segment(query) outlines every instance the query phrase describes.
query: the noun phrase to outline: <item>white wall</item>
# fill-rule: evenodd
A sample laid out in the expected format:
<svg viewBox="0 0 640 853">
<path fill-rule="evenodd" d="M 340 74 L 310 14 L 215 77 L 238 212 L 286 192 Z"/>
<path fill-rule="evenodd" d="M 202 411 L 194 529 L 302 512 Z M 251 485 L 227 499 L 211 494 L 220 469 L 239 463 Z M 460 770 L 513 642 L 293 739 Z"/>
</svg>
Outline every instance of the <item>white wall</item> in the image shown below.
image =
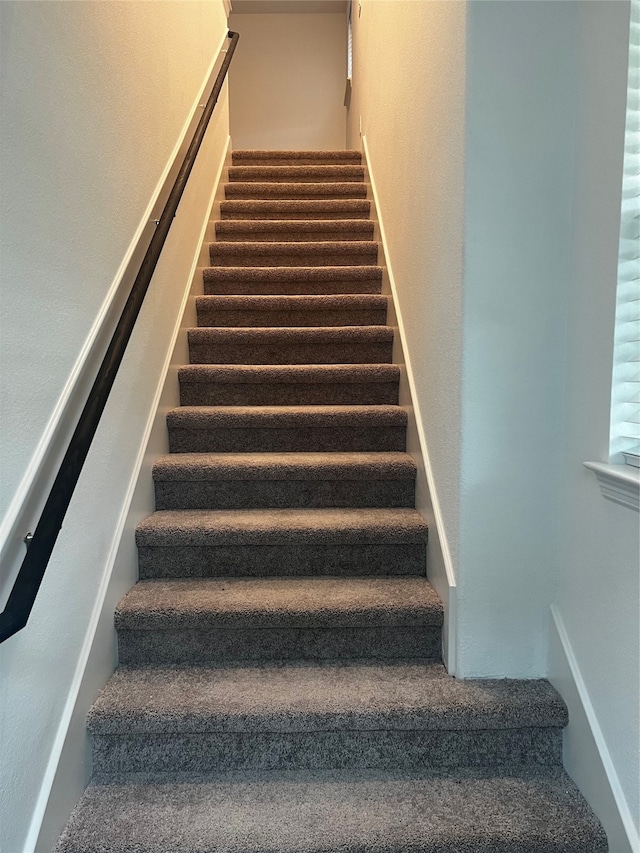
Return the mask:
<svg viewBox="0 0 640 853">
<path fill-rule="evenodd" d="M 360 17 L 354 4 L 354 57 L 353 88 L 348 118 L 347 147 L 360 147 L 359 126 L 361 116 L 371 175 L 378 198 L 378 214 L 385 232 L 390 270 L 395 287 L 397 320 L 402 329 L 408 371 L 415 389 L 417 438 L 411 445 L 421 469 L 426 465 L 432 481 L 431 498 L 419 493 L 417 504 L 434 528 L 436 514 L 442 512 L 442 527 L 430 537 L 430 549 L 438 534 L 447 562 L 447 537 L 453 559 L 457 560 L 460 464 L 461 325 L 465 83 L 465 3 L 363 0 Z M 430 553 L 430 578 L 446 602 L 453 579 L 435 553 Z M 428 458 L 420 454 L 427 446 Z"/>
<path fill-rule="evenodd" d="M 602 499 L 594 475 L 583 468 L 583 461 L 607 461 L 630 8 L 628 2 L 520 3 L 485 2 L 468 5 L 465 240 L 460 547 L 458 582 L 458 670 L 461 675 L 533 676 L 550 673 L 569 702 L 571 719 L 564 744 L 567 765 L 603 821 L 614 853 L 638 849 L 639 686 L 638 513 Z M 549 604 L 555 607 L 549 650 Z"/>
<path fill-rule="evenodd" d="M 568 277 L 571 271 L 572 202 L 575 179 L 572 160 L 576 143 L 573 102 L 580 87 L 575 54 L 578 3 L 488 2 L 468 6 L 464 320 L 460 505 L 461 521 L 458 605 L 458 660 L 460 675 L 535 676 L 545 673 L 548 609 L 557 566 L 558 470 L 561 462 Z"/>
<path fill-rule="evenodd" d="M 345 149 L 346 22 L 345 13 L 306 14 L 231 14 L 229 27 L 239 32 L 241 37 L 230 73 L 230 109 L 231 131 L 234 148 L 296 149 Z"/>
<path fill-rule="evenodd" d="M 227 28 L 222 3 L 16 3 L 1 3 L 2 113 L 2 432 L 1 463 L 6 508 L 35 449 L 161 177 L 197 103 Z M 133 526 L 154 505 L 145 450 L 181 310 L 198 256 L 201 227 L 206 218 L 215 179 L 228 142 L 228 103 L 223 96 L 190 185 L 184 197 L 75 494 L 28 625 L 0 647 L 2 759 L 0 763 L 0 820 L 3 852 L 33 851 L 79 691 L 85 705 L 108 675 L 114 661 L 113 605 L 136 577 Z M 56 806 L 48 819 L 49 845 L 86 778 L 84 739 L 67 749 L 64 784 L 58 786 Z M 95 631 L 102 634 L 104 645 L 91 652 Z M 140 465 L 146 467 L 146 479 L 135 492 Z"/>
<path fill-rule="evenodd" d="M 638 514 L 603 499 L 583 460 L 607 460 L 610 382 L 625 103 L 629 2 L 407 2 L 363 0 L 361 17 L 355 19 L 354 93 L 349 113 L 348 146 L 357 145 L 360 115 L 383 221 L 434 484 L 457 581 L 457 675 L 528 677 L 551 674 L 569 702 L 572 719 L 566 737 L 566 761 L 610 833 L 612 853 L 627 853 L 632 838 L 622 825 L 626 813 L 632 827 L 638 813 Z M 551 604 L 555 605 L 550 662 L 549 633 Z"/>
<path fill-rule="evenodd" d="M 549 670 L 563 687 L 562 671 L 573 653 L 571 680 L 581 682 L 581 701 L 589 711 L 591 729 L 601 730 L 598 744 L 608 765 L 609 782 L 617 794 L 617 806 L 628 818 L 627 840 L 614 806 L 599 794 L 598 757 L 588 745 L 593 732 L 579 724 L 581 709 L 573 702 L 575 725 L 569 724 L 564 754 L 568 769 L 586 791 L 594 788 L 591 799 L 609 833 L 611 853 L 639 850 L 640 808 L 640 642 L 639 517 L 636 511 L 604 499 L 593 473 L 583 468 L 582 461 L 608 462 L 610 398 L 623 141 L 629 10 L 628 3 L 580 3 L 577 69 L 583 84 L 575 118 L 573 225 L 570 247 L 571 262 L 568 289 L 567 358 L 563 448 L 560 475 L 559 551 L 553 632 L 565 632 L 564 645 L 553 643 Z"/>
</svg>

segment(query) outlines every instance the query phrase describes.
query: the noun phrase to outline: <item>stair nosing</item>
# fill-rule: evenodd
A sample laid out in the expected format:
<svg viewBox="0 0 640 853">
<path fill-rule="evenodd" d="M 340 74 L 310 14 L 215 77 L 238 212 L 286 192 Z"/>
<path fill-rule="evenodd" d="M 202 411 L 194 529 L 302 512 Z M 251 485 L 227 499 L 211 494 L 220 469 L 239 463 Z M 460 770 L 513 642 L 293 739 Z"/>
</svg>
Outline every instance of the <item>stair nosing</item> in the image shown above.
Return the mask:
<svg viewBox="0 0 640 853">
<path fill-rule="evenodd" d="M 518 728 L 559 729 L 568 723 L 567 705 L 547 680 L 488 679 L 460 681 L 448 676 L 441 663 L 414 661 L 378 661 L 374 660 L 344 662 L 261 662 L 231 668 L 211 667 L 160 667 L 156 669 L 128 668 L 116 671 L 89 711 L 89 731 L 99 734 L 145 733 L 250 732 L 289 733 L 335 731 L 496 731 Z M 313 703 L 306 698 L 312 693 Z"/>
<path fill-rule="evenodd" d="M 233 381 L 234 383 L 255 381 L 261 383 L 267 381 L 288 382 L 353 382 L 353 384 L 378 382 L 382 383 L 397 382 L 400 376 L 400 365 L 383 363 L 331 364 L 295 364 L 291 365 L 241 364 L 202 364 L 194 363 L 177 368 L 179 377 L 189 377 L 191 381 L 210 381 L 209 376 L 214 377 L 216 382 Z"/>
<path fill-rule="evenodd" d="M 155 482 L 209 481 L 214 478 L 218 481 L 312 481 L 336 480 L 357 482 L 375 480 L 394 482 L 415 479 L 417 466 L 410 454 L 398 452 L 360 453 L 325 453 L 321 452 L 255 453 L 200 453 L 168 454 L 157 459 L 153 467 L 152 474 Z"/>
<path fill-rule="evenodd" d="M 319 427 L 324 428 L 345 425 L 353 426 L 354 421 L 364 427 L 378 427 L 382 425 L 396 427 L 407 427 L 407 410 L 400 406 L 382 404 L 369 406 L 318 406 L 314 405 L 296 406 L 183 406 L 172 409 L 167 413 L 167 422 L 170 428 L 188 424 L 189 429 L 211 429 L 213 422 L 223 428 L 230 428 L 233 423 L 238 428 L 283 429 Z"/>
<path fill-rule="evenodd" d="M 304 545 L 327 544 L 426 544 L 428 527 L 421 514 L 415 508 L 306 508 L 157 510 L 137 525 L 136 532 L 136 543 L 141 546 L 180 547 L 185 544 L 193 545 L 202 544 L 266 545 L 299 543 Z"/>
</svg>

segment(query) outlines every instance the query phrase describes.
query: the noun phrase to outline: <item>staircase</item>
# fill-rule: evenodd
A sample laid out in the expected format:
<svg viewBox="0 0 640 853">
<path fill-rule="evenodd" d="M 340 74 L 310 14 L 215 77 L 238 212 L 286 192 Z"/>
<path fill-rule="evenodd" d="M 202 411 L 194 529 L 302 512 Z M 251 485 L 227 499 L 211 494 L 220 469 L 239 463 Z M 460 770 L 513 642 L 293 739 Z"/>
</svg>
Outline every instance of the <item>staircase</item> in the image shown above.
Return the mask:
<svg viewBox="0 0 640 853">
<path fill-rule="evenodd" d="M 425 576 L 427 528 L 414 506 L 415 463 L 404 451 L 407 414 L 398 404 L 399 368 L 392 363 L 393 331 L 386 324 L 387 297 L 380 295 L 382 273 L 359 152 L 236 151 L 204 280 L 205 295 L 197 299 L 198 327 L 188 331 L 191 364 L 180 369 L 181 406 L 168 414 L 170 454 L 154 466 L 157 511 L 137 528 L 140 579 L 116 611 L 120 665 L 90 712 L 94 776 L 57 845 L 55 853 L 482 853 L 605 853 L 605 835 L 561 765 L 562 728 L 568 720 L 564 702 L 546 681 L 459 681 L 449 676 L 440 661 L 442 605 Z"/>
</svg>

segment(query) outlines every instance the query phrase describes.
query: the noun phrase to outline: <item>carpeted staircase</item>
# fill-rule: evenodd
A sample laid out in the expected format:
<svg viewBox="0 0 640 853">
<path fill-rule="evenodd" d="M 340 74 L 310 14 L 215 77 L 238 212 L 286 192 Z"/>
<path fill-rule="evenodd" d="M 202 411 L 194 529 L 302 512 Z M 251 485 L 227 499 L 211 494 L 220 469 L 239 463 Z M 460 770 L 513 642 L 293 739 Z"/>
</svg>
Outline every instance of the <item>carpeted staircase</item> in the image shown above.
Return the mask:
<svg viewBox="0 0 640 853">
<path fill-rule="evenodd" d="M 608 848 L 600 826 L 562 768 L 562 729 L 568 718 L 563 701 L 546 681 L 458 681 L 447 674 L 440 660 L 442 605 L 425 576 L 427 528 L 414 506 L 415 462 L 404 452 L 407 412 L 398 405 L 399 368 L 391 363 L 393 332 L 386 324 L 387 297 L 380 295 L 382 273 L 359 152 L 235 152 L 205 279 L 205 295 L 197 300 L 199 327 L 188 331 L 191 363 L 180 370 L 181 406 L 168 414 L 170 454 L 154 466 L 157 512 L 138 527 L 140 581 L 116 609 L 120 665 L 90 712 L 94 777 L 57 845 L 56 853 L 475 853 L 602 853 Z"/>
</svg>

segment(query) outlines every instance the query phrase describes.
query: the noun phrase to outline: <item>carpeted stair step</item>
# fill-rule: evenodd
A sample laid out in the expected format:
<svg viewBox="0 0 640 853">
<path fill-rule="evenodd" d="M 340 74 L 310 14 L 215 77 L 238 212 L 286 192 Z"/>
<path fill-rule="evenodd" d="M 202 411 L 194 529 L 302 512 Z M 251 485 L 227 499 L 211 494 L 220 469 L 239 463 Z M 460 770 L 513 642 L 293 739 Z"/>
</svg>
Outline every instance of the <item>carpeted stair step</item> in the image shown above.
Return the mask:
<svg viewBox="0 0 640 853">
<path fill-rule="evenodd" d="M 367 188 L 364 183 L 355 181 L 335 182 L 316 182 L 312 183 L 298 182 L 276 182 L 238 181 L 225 184 L 225 199 L 289 199 L 293 200 L 312 199 L 367 199 Z"/>
<path fill-rule="evenodd" d="M 140 580 L 118 605 L 115 616 L 120 666 L 89 712 L 94 776 L 53 853 L 553 853 L 606 853 L 608 844 L 600 825 L 561 766 L 566 706 L 546 680 L 456 680 L 441 666 L 443 604 L 426 578 L 427 525 L 415 506 L 416 464 L 405 451 L 407 411 L 398 405 L 400 368 L 392 363 L 394 333 L 386 324 L 383 270 L 360 151 L 271 151 L 235 150 L 204 275 L 204 295 L 196 300 L 198 328 L 187 329 L 191 364 L 179 369 L 181 406 L 167 413 L 170 453 L 153 466 L 157 511 L 136 528 Z"/>
<path fill-rule="evenodd" d="M 247 454 L 172 454 L 158 459 L 153 469 L 157 510 L 190 509 L 311 508 L 345 507 L 356 508 L 384 508 L 414 507 L 416 464 L 407 453 L 312 453 L 268 454 L 252 453 Z"/>
<path fill-rule="evenodd" d="M 180 368 L 178 372 L 180 387 L 180 401 L 182 406 L 238 406 L 281 405 L 290 406 L 313 405 L 397 405 L 400 373 L 399 366 L 390 364 L 290 365 L 209 365 L 197 364 Z"/>
<path fill-rule="evenodd" d="M 186 406 L 170 410 L 167 415 L 170 453 L 248 452 L 381 452 L 405 450 L 407 411 L 399 406 L 307 406 L 190 407 Z"/>
<path fill-rule="evenodd" d="M 243 295 L 274 294 L 292 295 L 297 294 L 322 295 L 344 293 L 380 293 L 382 280 L 382 268 L 377 266 L 367 266 L 309 267 L 216 267 L 205 268 L 203 272 L 204 293 L 210 295 Z"/>
<path fill-rule="evenodd" d="M 317 220 L 329 221 L 334 220 L 368 220 L 370 215 L 370 201 L 363 199 L 353 199 L 315 200 L 282 200 L 278 201 L 254 200 L 222 201 L 220 207 L 221 220 Z"/>
<path fill-rule="evenodd" d="M 458 770 L 447 773 L 363 771 L 310 771 L 206 775 L 146 775 L 109 780 L 109 784 L 92 783 L 80 801 L 54 853 L 84 853 L 110 850 L 114 853 L 288 853 L 542 853 L 607 853 L 607 842 L 603 830 L 570 778 L 561 768 Z"/>
<path fill-rule="evenodd" d="M 392 362 L 393 330 L 386 326 L 357 326 L 353 327 L 211 328 L 194 328 L 187 330 L 191 364 L 365 364 L 388 363 Z"/>
<path fill-rule="evenodd" d="M 308 267 L 323 266 L 351 266 L 376 265 L 378 256 L 378 244 L 369 240 L 356 240 L 346 242 L 334 241 L 317 242 L 310 241 L 288 242 L 215 242 L 208 245 L 211 266 L 243 266 L 247 267 L 282 266 Z"/>
<path fill-rule="evenodd" d="M 361 165 L 361 151 L 351 150 L 324 151 L 308 150 L 297 151 L 293 150 L 285 150 L 239 149 L 232 152 L 232 162 L 234 166 L 247 165 L 331 165 L 342 164 Z"/>
<path fill-rule="evenodd" d="M 117 671 L 98 697 L 89 714 L 88 726 L 93 742 L 93 770 L 102 777 L 124 773 L 357 769 L 435 770 L 510 765 L 546 767 L 562 765 L 562 728 L 568 720 L 564 703 L 548 682 L 515 680 L 459 681 L 447 675 L 442 665 L 411 661 L 388 663 L 379 662 L 262 664 L 218 669 L 180 668 Z"/>
<path fill-rule="evenodd" d="M 227 220 L 216 222 L 216 240 L 231 242 L 255 241 L 268 242 L 333 241 L 349 242 L 354 241 L 373 240 L 374 229 L 371 221 L 360 219 L 345 219 L 323 220 L 302 219 L 298 220 Z"/>
<path fill-rule="evenodd" d="M 271 578 L 244 578 L 159 580 L 139 581 L 117 606 L 115 618 L 120 662 L 123 666 L 196 665 L 245 660 L 371 659 L 439 659 L 443 616 L 441 602 L 425 578 L 407 577 L 279 577 Z"/>
<path fill-rule="evenodd" d="M 281 165 L 262 165 L 231 166 L 228 171 L 228 181 L 233 182 L 276 182 L 287 183 L 296 182 L 300 183 L 341 182 L 362 182 L 364 178 L 364 168 L 360 165 L 347 164 Z"/>
<path fill-rule="evenodd" d="M 300 509 L 176 510 L 158 511 L 143 521 L 136 530 L 136 541 L 139 551 L 140 578 L 209 577 L 308 576 L 312 575 L 383 576 L 401 575 L 425 576 L 427 528 L 422 517 L 413 508 L 315 509 L 305 507 Z"/>
<path fill-rule="evenodd" d="M 198 327 L 255 327 L 356 326 L 385 325 L 387 312 L 387 297 L 373 294 L 340 294 L 325 296 L 305 296 L 301 295 L 285 296 L 266 295 L 250 296 L 201 296 L 196 299 Z"/>
</svg>

